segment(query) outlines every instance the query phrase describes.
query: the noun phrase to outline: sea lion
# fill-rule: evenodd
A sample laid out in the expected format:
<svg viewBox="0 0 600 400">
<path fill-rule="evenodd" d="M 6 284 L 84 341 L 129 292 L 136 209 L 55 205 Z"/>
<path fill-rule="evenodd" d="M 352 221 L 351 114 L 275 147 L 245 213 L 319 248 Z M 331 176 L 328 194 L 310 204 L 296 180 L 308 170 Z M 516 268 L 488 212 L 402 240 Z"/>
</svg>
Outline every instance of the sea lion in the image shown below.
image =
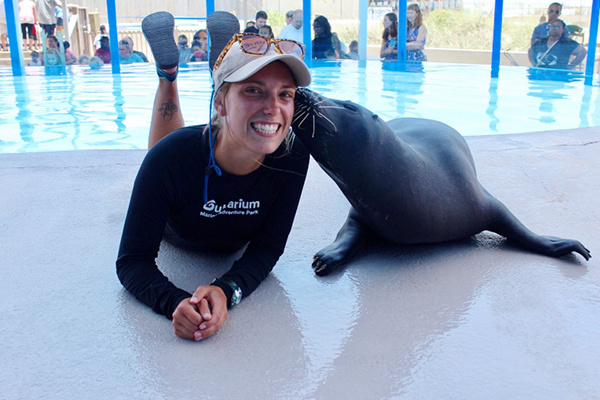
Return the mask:
<svg viewBox="0 0 600 400">
<path fill-rule="evenodd" d="M 295 98 L 296 108 L 292 125 L 294 132 L 325 172 L 335 181 L 351 204 L 349 215 L 333 243 L 316 253 L 312 266 L 318 275 L 326 275 L 349 261 L 364 239 L 375 236 L 397 244 L 413 244 L 434 243 L 467 238 L 486 229 L 506 237 L 529 249 L 550 256 L 559 257 L 575 251 L 588 260 L 591 254 L 579 241 L 538 235 L 530 231 L 510 212 L 506 206 L 485 190 L 477 179 L 474 161 L 467 143 L 459 133 L 447 125 L 433 120 L 405 118 L 385 122 L 367 109 L 352 102 L 329 99 L 307 89 L 298 89 Z"/>
</svg>

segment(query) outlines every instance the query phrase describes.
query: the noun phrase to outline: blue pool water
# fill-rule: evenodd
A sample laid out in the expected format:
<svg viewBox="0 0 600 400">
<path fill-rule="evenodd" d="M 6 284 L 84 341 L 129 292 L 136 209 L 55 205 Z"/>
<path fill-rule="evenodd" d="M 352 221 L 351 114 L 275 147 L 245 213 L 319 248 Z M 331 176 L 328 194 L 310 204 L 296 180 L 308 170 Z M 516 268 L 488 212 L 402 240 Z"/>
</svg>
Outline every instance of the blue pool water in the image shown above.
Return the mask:
<svg viewBox="0 0 600 400">
<path fill-rule="evenodd" d="M 515 133 L 600 126 L 600 100 L 598 83 L 587 87 L 578 73 L 552 73 L 549 81 L 546 73 L 523 67 L 502 67 L 499 78 L 490 78 L 490 66 L 483 65 L 424 63 L 421 71 L 395 72 L 378 61 L 368 61 L 360 67 L 355 60 L 312 65 L 313 80 L 312 89 L 329 97 L 354 101 L 376 112 L 385 120 L 400 117 L 419 117 L 440 120 L 454 127 L 465 136 Z M 122 75 L 112 75 L 109 66 L 97 71 L 74 67 L 61 76 L 46 76 L 42 67 L 28 67 L 26 77 L 13 77 L 9 68 L 0 69 L 0 153 L 7 153 L 99 149 L 146 149 L 151 109 L 157 81 L 153 65 L 144 64 L 122 66 Z M 211 86 L 206 62 L 181 69 L 179 87 L 186 125 L 204 123 L 208 120 Z"/>
</svg>

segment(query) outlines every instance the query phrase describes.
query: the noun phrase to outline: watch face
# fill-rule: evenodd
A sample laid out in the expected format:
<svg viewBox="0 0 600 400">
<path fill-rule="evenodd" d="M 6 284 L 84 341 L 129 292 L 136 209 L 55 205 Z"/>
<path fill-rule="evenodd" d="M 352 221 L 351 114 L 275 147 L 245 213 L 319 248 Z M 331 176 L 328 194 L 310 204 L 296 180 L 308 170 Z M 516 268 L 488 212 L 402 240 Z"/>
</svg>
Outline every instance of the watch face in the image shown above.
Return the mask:
<svg viewBox="0 0 600 400">
<path fill-rule="evenodd" d="M 233 306 L 238 305 L 242 298 L 242 290 L 239 288 L 237 288 L 233 293 L 231 299 L 231 306 Z"/>
</svg>

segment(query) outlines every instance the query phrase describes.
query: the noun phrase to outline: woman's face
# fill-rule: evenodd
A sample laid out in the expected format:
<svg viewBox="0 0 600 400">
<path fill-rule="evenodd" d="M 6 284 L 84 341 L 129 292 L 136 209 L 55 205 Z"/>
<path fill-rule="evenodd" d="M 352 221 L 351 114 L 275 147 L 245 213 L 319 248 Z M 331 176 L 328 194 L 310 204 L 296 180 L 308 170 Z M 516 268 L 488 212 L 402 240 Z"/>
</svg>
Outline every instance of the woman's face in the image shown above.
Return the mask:
<svg viewBox="0 0 600 400">
<path fill-rule="evenodd" d="M 294 111 L 294 97 L 296 89 L 292 73 L 286 65 L 280 62 L 273 62 L 242 82 L 232 83 L 224 99 L 215 104 L 217 110 L 225 120 L 223 127 L 224 134 L 218 137 L 218 143 L 229 151 L 242 152 L 246 156 L 262 160 L 264 155 L 272 153 L 280 146 L 287 134 L 291 123 Z"/>
<path fill-rule="evenodd" d="M 47 38 L 46 41 L 46 47 L 49 48 L 58 49 L 57 43 L 51 38 Z"/>
<path fill-rule="evenodd" d="M 411 23 L 415 21 L 417 17 L 417 13 L 415 10 L 409 9 L 407 11 L 407 18 Z"/>
<path fill-rule="evenodd" d="M 323 34 L 324 30 L 324 27 L 321 25 L 317 23 L 313 23 L 313 27 L 315 34 L 315 36 L 319 36 Z"/>
<path fill-rule="evenodd" d="M 121 44 L 119 44 L 119 55 L 124 59 L 128 59 L 131 57 L 131 53 L 128 46 Z"/>
<path fill-rule="evenodd" d="M 384 28 L 389 29 L 392 23 L 392 22 L 388 16 L 386 16 L 388 15 L 384 16 L 383 25 L 384 23 Z"/>
</svg>

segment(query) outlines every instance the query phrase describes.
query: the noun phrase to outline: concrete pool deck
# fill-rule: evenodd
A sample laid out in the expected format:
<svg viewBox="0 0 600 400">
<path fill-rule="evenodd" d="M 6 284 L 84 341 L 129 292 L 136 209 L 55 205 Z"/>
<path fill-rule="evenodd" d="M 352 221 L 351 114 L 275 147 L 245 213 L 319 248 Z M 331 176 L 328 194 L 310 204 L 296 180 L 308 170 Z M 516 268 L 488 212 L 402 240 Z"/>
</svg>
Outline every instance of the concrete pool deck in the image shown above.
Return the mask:
<svg viewBox="0 0 600 400">
<path fill-rule="evenodd" d="M 132 183 L 145 151 L 89 151 L 0 155 L 0 338 L 3 362 L 0 368 L 0 399 L 64 398 L 193 399 L 594 399 L 600 392 L 600 234 L 600 127 L 574 130 L 495 136 L 468 137 L 482 183 L 536 233 L 580 239 L 593 253 L 591 261 L 572 255 L 557 260 L 524 251 L 488 232 L 468 240 L 431 246 L 372 245 L 346 269 L 325 278 L 316 277 L 309 268 L 313 253 L 331 241 L 344 220 L 349 206 L 333 182 L 313 162 L 286 251 L 272 273 L 256 292 L 231 311 L 229 320 L 217 336 L 198 343 L 178 339 L 172 332 L 170 321 L 141 305 L 120 286 L 114 264 Z M 225 271 L 235 256 L 193 254 L 163 245 L 158 264 L 175 283 L 191 290 Z"/>
</svg>

